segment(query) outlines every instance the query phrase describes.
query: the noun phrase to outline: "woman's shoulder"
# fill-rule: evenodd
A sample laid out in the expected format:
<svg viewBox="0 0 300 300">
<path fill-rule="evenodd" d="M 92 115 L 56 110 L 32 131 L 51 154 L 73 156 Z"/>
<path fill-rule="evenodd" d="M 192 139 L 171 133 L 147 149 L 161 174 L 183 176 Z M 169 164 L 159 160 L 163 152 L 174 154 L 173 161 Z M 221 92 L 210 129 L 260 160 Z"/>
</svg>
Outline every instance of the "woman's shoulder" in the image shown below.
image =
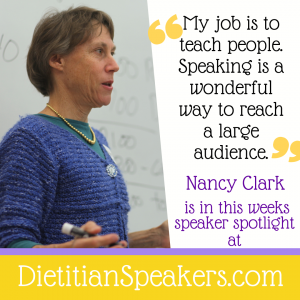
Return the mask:
<svg viewBox="0 0 300 300">
<path fill-rule="evenodd" d="M 19 121 L 8 131 L 0 143 L 0 161 L 6 161 L 20 157 L 24 158 L 25 157 L 31 160 L 33 157 L 35 161 L 45 162 L 44 161 L 50 162 L 49 161 L 56 165 L 52 149 L 55 149 L 55 143 L 48 137 L 47 132 L 47 127 L 42 118 L 32 115 L 28 115 L 30 116 L 20 117 Z"/>
<path fill-rule="evenodd" d="M 20 116 L 20 118 L 18 122 L 10 129 L 8 131 L 4 136 L 0 144 L 2 144 L 3 145 L 6 141 L 14 139 L 18 140 L 23 138 L 28 139 L 32 139 L 40 141 L 44 141 L 47 136 L 48 128 L 49 126 L 47 121 L 35 115 L 27 115 L 25 116 Z"/>
</svg>

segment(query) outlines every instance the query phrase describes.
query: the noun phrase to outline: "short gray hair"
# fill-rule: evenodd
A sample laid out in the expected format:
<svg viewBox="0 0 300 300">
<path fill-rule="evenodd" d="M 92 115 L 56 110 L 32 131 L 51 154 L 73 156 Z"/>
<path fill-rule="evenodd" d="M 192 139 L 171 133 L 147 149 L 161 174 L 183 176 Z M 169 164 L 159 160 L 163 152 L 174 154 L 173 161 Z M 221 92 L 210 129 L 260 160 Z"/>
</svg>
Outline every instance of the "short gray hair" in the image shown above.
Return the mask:
<svg viewBox="0 0 300 300">
<path fill-rule="evenodd" d="M 114 36 L 114 26 L 111 17 L 107 14 L 101 11 L 87 7 L 82 6 L 76 8 L 70 7 L 68 10 L 60 12 L 53 10 L 45 14 L 35 28 L 32 40 L 27 57 L 27 72 L 30 80 L 37 90 L 45 96 L 49 96 L 54 88 L 51 76 L 51 68 L 49 64 L 49 60 L 51 56 L 56 54 L 63 55 L 67 55 L 74 50 L 76 46 L 85 42 L 94 34 L 97 28 L 104 25 L 107 28 L 112 40 Z"/>
</svg>

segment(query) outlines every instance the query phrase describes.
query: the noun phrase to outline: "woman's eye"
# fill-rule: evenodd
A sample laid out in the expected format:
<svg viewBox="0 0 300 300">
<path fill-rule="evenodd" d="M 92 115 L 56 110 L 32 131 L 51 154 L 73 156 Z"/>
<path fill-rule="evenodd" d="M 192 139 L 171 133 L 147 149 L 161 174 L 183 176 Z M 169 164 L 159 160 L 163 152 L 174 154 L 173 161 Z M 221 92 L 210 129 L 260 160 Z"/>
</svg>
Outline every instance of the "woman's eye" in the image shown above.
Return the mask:
<svg viewBox="0 0 300 300">
<path fill-rule="evenodd" d="M 111 55 L 114 56 L 115 54 L 115 52 L 112 52 Z"/>
<path fill-rule="evenodd" d="M 102 49 L 98 49 L 95 51 L 99 51 L 97 52 L 102 53 Z"/>
</svg>

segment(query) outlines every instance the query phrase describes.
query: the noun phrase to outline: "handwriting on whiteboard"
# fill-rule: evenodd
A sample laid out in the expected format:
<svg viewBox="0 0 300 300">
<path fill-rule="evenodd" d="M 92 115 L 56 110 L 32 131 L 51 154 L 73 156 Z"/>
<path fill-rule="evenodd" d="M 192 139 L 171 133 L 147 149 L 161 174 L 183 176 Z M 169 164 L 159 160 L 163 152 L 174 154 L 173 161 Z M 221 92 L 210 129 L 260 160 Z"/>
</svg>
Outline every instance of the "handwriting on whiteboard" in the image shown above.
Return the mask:
<svg viewBox="0 0 300 300">
<path fill-rule="evenodd" d="M 19 47 L 17 43 L 14 40 L 6 38 L 4 35 L 5 34 L 2 34 L 0 40 L 0 51 L 2 51 L 2 57 L 3 61 L 7 62 L 11 62 L 15 60 L 18 56 L 19 52 Z"/>
</svg>

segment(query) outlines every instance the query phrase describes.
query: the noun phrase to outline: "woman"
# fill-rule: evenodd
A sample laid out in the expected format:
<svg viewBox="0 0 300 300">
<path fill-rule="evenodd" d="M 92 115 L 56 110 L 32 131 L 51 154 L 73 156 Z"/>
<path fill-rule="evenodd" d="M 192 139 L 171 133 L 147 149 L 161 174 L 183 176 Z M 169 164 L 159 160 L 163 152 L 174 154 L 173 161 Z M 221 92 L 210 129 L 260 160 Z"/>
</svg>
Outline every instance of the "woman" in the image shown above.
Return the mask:
<svg viewBox="0 0 300 300">
<path fill-rule="evenodd" d="M 45 96 L 49 96 L 49 103 L 39 114 L 28 116 L 20 120 L 5 136 L 0 147 L 0 247 L 105 247 L 120 241 L 115 247 L 127 247 L 130 239 L 130 247 L 169 247 L 169 239 L 167 222 L 154 229 L 128 234 L 127 225 L 127 216 L 129 209 L 127 190 L 122 176 L 112 157 L 105 137 L 100 132 L 88 127 L 88 116 L 91 109 L 108 105 L 111 100 L 114 73 L 120 69 L 113 57 L 115 49 L 113 41 L 114 29 L 111 18 L 105 13 L 86 7 L 80 7 L 57 13 L 51 13 L 44 16 L 35 29 L 27 60 L 27 70 L 30 81 Z M 70 241 L 70 237 L 61 233 L 61 228 L 65 221 L 81 227 L 89 233 L 103 235 L 90 238 Z"/>
</svg>

